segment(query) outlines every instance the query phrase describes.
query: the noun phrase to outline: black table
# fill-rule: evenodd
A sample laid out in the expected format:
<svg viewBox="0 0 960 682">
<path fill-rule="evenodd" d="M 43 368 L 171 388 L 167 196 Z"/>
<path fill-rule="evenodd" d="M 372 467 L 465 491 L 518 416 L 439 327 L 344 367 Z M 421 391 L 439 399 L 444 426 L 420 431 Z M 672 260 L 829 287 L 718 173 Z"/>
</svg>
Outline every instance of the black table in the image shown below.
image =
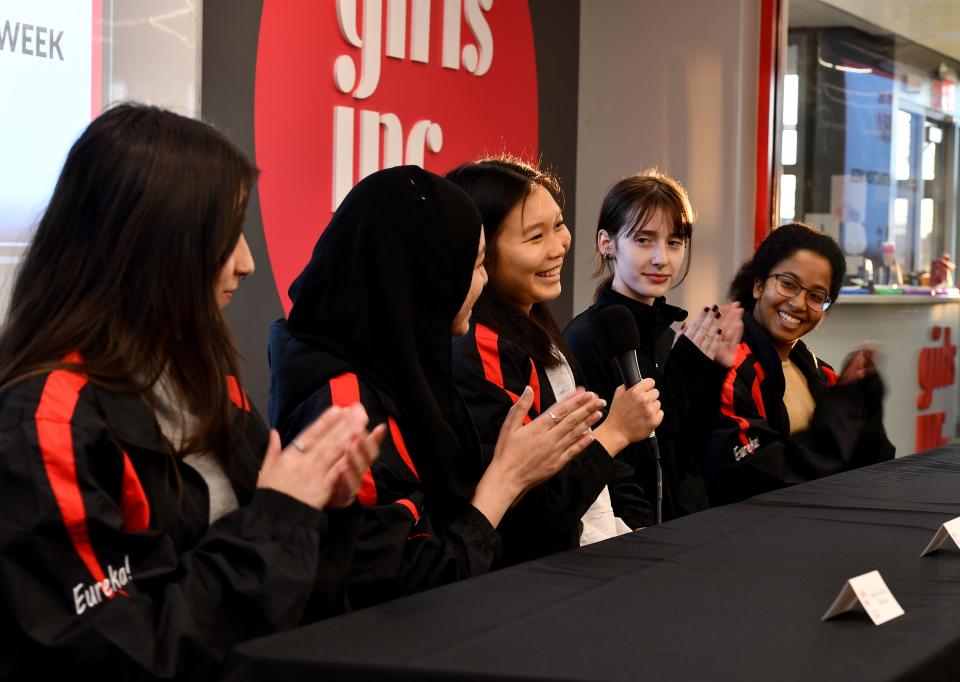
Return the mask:
<svg viewBox="0 0 960 682">
<path fill-rule="evenodd" d="M 950 446 L 753 498 L 747 502 L 711 510 L 633 534 L 241 645 L 227 664 L 228 679 L 337 680 L 921 680 L 960 679 L 960 552 L 951 543 L 927 558 L 919 556 L 939 525 L 960 514 L 960 446 Z M 907 614 L 875 627 L 860 608 L 827 623 L 819 620 L 848 578 L 878 569 Z"/>
</svg>

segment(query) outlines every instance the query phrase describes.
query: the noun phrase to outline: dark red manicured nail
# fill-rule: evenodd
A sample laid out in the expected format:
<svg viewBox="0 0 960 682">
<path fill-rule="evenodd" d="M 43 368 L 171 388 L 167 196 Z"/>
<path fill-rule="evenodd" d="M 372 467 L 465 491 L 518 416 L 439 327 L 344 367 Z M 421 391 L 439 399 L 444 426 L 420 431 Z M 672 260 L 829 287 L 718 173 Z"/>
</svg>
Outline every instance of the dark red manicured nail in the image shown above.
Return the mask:
<svg viewBox="0 0 960 682">
<path fill-rule="evenodd" d="M 718 336 L 720 334 L 722 334 L 722 329 L 718 329 L 717 332 Z"/>
<path fill-rule="evenodd" d="M 715 303 L 712 307 L 713 312 L 718 310 L 718 307 Z"/>
<path fill-rule="evenodd" d="M 709 307 L 704 307 L 703 312 L 709 312 Z"/>
</svg>

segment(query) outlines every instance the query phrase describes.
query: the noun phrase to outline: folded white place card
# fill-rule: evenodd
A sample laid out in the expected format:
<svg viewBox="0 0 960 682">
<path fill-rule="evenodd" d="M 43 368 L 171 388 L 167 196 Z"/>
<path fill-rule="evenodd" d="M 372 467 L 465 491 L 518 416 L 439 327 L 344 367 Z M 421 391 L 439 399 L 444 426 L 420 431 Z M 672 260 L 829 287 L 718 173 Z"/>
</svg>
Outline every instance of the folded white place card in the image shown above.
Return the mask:
<svg viewBox="0 0 960 682">
<path fill-rule="evenodd" d="M 822 618 L 823 621 L 849 611 L 859 602 L 875 625 L 880 625 L 900 616 L 905 612 L 893 595 L 880 575 L 879 571 L 875 570 L 855 577 L 847 581 L 838 596 Z"/>
<path fill-rule="evenodd" d="M 932 539 L 922 553 L 922 557 L 939 549 L 948 537 L 952 539 L 955 545 L 960 549 L 960 516 L 941 525 Z"/>
</svg>

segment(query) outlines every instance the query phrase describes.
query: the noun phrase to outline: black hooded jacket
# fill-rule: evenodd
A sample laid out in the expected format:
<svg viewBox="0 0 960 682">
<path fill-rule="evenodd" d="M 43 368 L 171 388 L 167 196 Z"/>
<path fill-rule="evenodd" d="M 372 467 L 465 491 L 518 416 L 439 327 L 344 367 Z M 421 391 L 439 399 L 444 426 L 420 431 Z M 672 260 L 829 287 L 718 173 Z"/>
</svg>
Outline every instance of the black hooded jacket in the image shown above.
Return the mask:
<svg viewBox="0 0 960 682">
<path fill-rule="evenodd" d="M 362 403 L 372 425 L 386 423 L 390 426 L 379 456 L 365 478 L 358 494 L 361 520 L 348 569 L 347 598 L 350 609 L 361 608 L 407 594 L 487 572 L 500 554 L 501 537 L 481 513 L 469 504 L 463 505 L 459 514 L 435 520 L 413 455 L 407 448 L 402 412 L 389 395 L 368 383 L 335 355 L 290 336 L 285 319 L 275 321 L 270 330 L 271 396 L 270 400 L 271 418 L 286 444 L 330 406 Z M 325 368 L 321 379 L 317 379 L 317 367 Z"/>
<path fill-rule="evenodd" d="M 599 442 L 594 442 L 546 481 L 530 490 L 504 517 L 499 529 L 504 539 L 503 563 L 512 564 L 579 547 L 580 520 L 607 484 L 615 482 L 621 469 Z M 544 365 L 535 361 L 522 347 L 499 333 L 494 324 L 476 318 L 471 321 L 468 333 L 454 341 L 454 378 L 470 409 L 480 435 L 485 461 L 489 464 L 505 417 L 527 385 L 533 389 L 534 403 L 525 421 L 534 419 L 551 407 L 556 400 Z M 648 523 L 649 509 L 635 493 L 625 521 L 639 527 Z"/>
<path fill-rule="evenodd" d="M 655 380 L 664 414 L 663 423 L 656 429 L 663 472 L 663 519 L 667 520 L 704 509 L 708 506 L 703 471 L 712 426 L 717 412 L 720 388 L 725 373 L 723 368 L 712 361 L 684 336 L 677 340 L 670 325 L 686 319 L 687 311 L 668 304 L 661 298 L 648 305 L 623 296 L 607 285 L 600 292 L 596 302 L 572 321 L 563 332 L 585 377 L 587 386 L 610 403 L 617 387 L 623 383 L 615 361 L 606 355 L 602 347 L 597 316 L 600 311 L 612 305 L 622 305 L 629 309 L 637 324 L 641 345 L 636 351 L 641 376 Z M 652 448 L 648 442 L 630 444 L 618 457 L 636 471 L 637 481 L 647 495 L 648 502 L 655 505 L 656 474 Z M 615 488 L 611 488 L 611 498 L 616 512 L 625 502 Z"/>
<path fill-rule="evenodd" d="M 287 321 L 279 320 L 271 329 L 269 354 L 271 367 L 270 418 L 287 443 L 331 404 L 363 403 L 373 424 L 387 422 L 390 428 L 379 457 L 368 474 L 358 497 L 363 509 L 361 526 L 348 581 L 348 598 L 352 607 L 363 606 L 488 571 L 500 552 L 500 536 L 470 501 L 483 469 L 475 428 L 451 377 L 451 326 L 469 290 L 480 243 L 480 218 L 468 197 L 453 184 L 419 168 L 408 166 L 379 171 L 360 182 L 345 199 L 317 243 L 309 263 L 291 287 L 292 310 Z"/>
<path fill-rule="evenodd" d="M 212 679 L 222 658 L 237 644 L 342 610 L 344 552 L 350 552 L 356 527 L 349 512 L 336 518 L 337 533 L 331 532 L 330 515 L 281 493 L 255 488 L 268 432 L 235 381 L 230 385 L 234 407 L 231 433 L 234 446 L 224 466 L 240 506 L 210 525 L 208 487 L 196 469 L 173 457 L 150 408 L 139 396 L 104 390 L 77 371 L 57 370 L 21 382 L 0 397 L 0 555 L 0 679 L 104 679 Z"/>
<path fill-rule="evenodd" d="M 711 502 L 716 505 L 734 502 L 768 491 L 893 458 L 896 449 L 888 439 L 883 424 L 883 383 L 877 372 L 853 383 L 841 385 L 834 370 L 810 351 L 802 341 L 797 342 L 788 356 L 805 378 L 816 406 L 809 428 L 791 435 L 788 416 L 783 400 L 785 385 L 781 359 L 767 332 L 747 313 L 744 317 L 744 338 L 739 347 L 735 366 L 729 370 L 722 386 L 721 407 L 712 436 L 707 473 Z"/>
</svg>

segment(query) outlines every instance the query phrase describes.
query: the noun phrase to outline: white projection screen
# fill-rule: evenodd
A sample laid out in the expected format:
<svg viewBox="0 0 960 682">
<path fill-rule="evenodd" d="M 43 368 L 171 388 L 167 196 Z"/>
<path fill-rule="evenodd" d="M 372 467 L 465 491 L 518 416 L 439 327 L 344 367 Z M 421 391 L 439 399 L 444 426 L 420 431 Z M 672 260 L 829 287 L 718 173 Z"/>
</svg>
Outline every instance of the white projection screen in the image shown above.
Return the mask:
<svg viewBox="0 0 960 682">
<path fill-rule="evenodd" d="M 100 40 L 102 0 L 4 0 L 0 5 L 0 161 L 0 244 L 8 254 L 26 246 L 52 191 L 67 151 L 101 105 L 102 77 L 102 44 Z"/>
</svg>

